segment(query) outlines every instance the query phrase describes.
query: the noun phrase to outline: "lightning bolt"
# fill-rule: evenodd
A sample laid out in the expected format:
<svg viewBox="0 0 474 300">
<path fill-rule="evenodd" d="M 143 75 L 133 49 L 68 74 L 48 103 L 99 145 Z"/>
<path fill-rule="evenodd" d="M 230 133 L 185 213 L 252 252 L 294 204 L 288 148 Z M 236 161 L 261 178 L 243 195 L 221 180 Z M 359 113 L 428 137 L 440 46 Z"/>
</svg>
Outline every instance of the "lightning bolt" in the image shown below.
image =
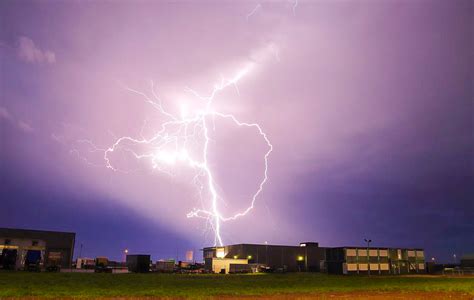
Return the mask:
<svg viewBox="0 0 474 300">
<path fill-rule="evenodd" d="M 114 153 L 122 151 L 131 155 L 138 160 L 148 160 L 154 169 L 173 175 L 172 168 L 177 164 L 185 164 L 196 172 L 192 182 L 197 185 L 201 201 L 201 206 L 209 208 L 194 209 L 187 214 L 188 219 L 195 217 L 205 219 L 214 231 L 214 245 L 224 245 L 221 230 L 222 222 L 235 220 L 246 215 L 252 210 L 268 179 L 268 159 L 273 147 L 267 135 L 259 124 L 239 121 L 234 115 L 215 111 L 212 105 L 218 94 L 226 88 L 233 87 L 239 92 L 237 84 L 254 68 L 254 63 L 249 63 L 235 73 L 233 77 L 229 79 L 222 78 L 214 87 L 210 95 L 204 96 L 187 87 L 186 91 L 195 97 L 200 105 L 198 109 L 190 110 L 181 108 L 181 114 L 173 113 L 165 109 L 161 99 L 156 92 L 154 83 L 151 82 L 151 96 L 135 89 L 127 88 L 130 92 L 138 95 L 165 119 L 149 138 L 143 135 L 143 129 L 150 125 L 145 121 L 139 137 L 125 136 L 117 138 L 111 146 L 105 149 L 95 147 L 92 151 L 103 151 L 103 157 L 106 167 L 114 171 L 121 171 L 113 162 Z M 222 214 L 219 208 L 219 204 L 222 199 L 218 192 L 217 182 L 209 163 L 210 130 L 209 123 L 217 119 L 223 119 L 230 120 L 235 126 L 250 128 L 257 132 L 265 142 L 268 148 L 263 158 L 264 162 L 263 177 L 251 198 L 250 205 L 246 208 L 231 215 L 226 216 Z M 209 196 L 208 203 L 203 198 L 203 190 L 208 192 Z M 88 141 L 89 146 L 93 145 Z"/>
<path fill-rule="evenodd" d="M 248 13 L 246 17 L 247 21 L 248 21 L 250 17 L 254 15 L 261 7 L 261 5 L 262 4 L 258 3 L 253 10 L 249 13 Z"/>
</svg>

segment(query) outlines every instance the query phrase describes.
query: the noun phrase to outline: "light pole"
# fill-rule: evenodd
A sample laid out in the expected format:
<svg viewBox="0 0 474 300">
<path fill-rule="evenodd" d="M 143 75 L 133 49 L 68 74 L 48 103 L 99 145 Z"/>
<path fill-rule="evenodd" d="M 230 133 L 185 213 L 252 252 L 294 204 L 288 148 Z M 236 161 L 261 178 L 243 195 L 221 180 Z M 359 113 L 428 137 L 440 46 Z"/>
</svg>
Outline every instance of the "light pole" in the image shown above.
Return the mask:
<svg viewBox="0 0 474 300">
<path fill-rule="evenodd" d="M 364 240 L 367 244 L 367 260 L 368 272 L 368 276 L 370 276 L 370 260 L 369 253 L 370 243 L 373 241 L 370 239 L 364 239 Z"/>
<path fill-rule="evenodd" d="M 453 254 L 454 264 L 456 264 L 456 254 Z"/>
<path fill-rule="evenodd" d="M 129 251 L 130 250 L 126 249 L 124 251 L 124 262 L 126 262 L 126 257 Z"/>
</svg>

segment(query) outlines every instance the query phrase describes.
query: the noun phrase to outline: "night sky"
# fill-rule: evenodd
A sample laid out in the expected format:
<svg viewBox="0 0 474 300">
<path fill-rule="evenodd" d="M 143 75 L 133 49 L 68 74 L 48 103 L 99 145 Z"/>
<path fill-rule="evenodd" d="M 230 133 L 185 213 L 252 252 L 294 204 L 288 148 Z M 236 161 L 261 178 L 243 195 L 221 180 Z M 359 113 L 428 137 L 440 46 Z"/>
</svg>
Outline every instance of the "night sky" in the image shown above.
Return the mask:
<svg viewBox="0 0 474 300">
<path fill-rule="evenodd" d="M 209 206 L 206 196 L 200 201 L 191 169 L 181 163 L 173 167 L 173 176 L 153 169 L 149 161 L 135 159 L 122 152 L 114 160 L 128 172 L 111 171 L 99 150 L 108 148 L 121 136 L 139 136 L 147 119 L 146 131 L 158 126 L 160 114 L 129 88 L 150 93 L 150 79 L 156 84 L 156 90 L 168 110 L 177 112 L 180 105 L 197 105 L 198 101 L 186 87 L 208 96 L 221 78 L 231 78 L 243 66 L 252 65 L 252 71 L 215 96 L 215 109 L 234 115 L 240 120 L 261 125 L 274 148 L 269 158 L 268 179 L 249 214 L 222 224 L 221 234 L 225 244 L 242 243 L 298 244 L 303 241 L 317 241 L 322 246 L 362 246 L 364 237 L 373 239 L 372 246 L 425 248 L 428 258 L 446 262 L 474 250 L 474 77 L 474 1 L 414 1 L 312 1 L 252 2 L 163 3 L 148 1 L 0 1 L 0 226 L 76 232 L 76 257 L 82 244 L 82 257 L 103 255 L 119 260 L 125 247 L 133 253 L 151 253 L 153 259 L 183 257 L 185 252 L 214 244 L 214 233 L 205 220 L 186 216 L 192 209 Z M 227 215 L 247 208 L 262 178 L 265 144 L 254 130 L 234 126 L 227 120 L 209 118 L 210 142 L 208 159 L 218 187 L 220 210 Z"/>
</svg>

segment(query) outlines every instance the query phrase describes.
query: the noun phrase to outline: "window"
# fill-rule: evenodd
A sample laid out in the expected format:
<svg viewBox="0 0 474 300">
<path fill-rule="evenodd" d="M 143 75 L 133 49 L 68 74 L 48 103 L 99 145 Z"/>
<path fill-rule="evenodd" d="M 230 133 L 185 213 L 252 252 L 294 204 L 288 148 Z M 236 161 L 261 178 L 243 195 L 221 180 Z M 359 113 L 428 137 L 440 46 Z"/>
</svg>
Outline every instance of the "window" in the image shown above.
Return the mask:
<svg viewBox="0 0 474 300">
<path fill-rule="evenodd" d="M 347 257 L 352 256 L 356 256 L 356 250 L 354 249 L 346 249 L 346 255 Z"/>
<path fill-rule="evenodd" d="M 32 241 L 32 246 L 38 246 L 38 241 Z"/>
<path fill-rule="evenodd" d="M 371 262 L 370 266 L 370 270 L 379 270 L 379 264 L 372 264 Z"/>
<path fill-rule="evenodd" d="M 224 258 L 225 256 L 225 248 L 223 247 L 220 247 L 216 248 L 216 257 L 219 258 Z"/>
<path fill-rule="evenodd" d="M 377 263 L 379 262 L 379 258 L 376 256 L 370 256 L 369 258 L 369 262 L 372 263 Z"/>
<path fill-rule="evenodd" d="M 357 263 L 357 257 L 355 256 L 349 256 L 346 258 L 346 262 L 349 263 Z"/>
<path fill-rule="evenodd" d="M 347 264 L 347 270 L 350 271 L 357 271 L 357 264 Z"/>
<path fill-rule="evenodd" d="M 369 256 L 373 257 L 373 256 L 377 257 L 378 255 L 377 250 L 372 249 L 370 250 L 369 251 Z"/>
<path fill-rule="evenodd" d="M 11 245 L 11 240 L 9 239 L 5 239 L 5 240 L 4 244 L 7 245 Z"/>
<path fill-rule="evenodd" d="M 211 250 L 205 250 L 204 253 L 205 258 L 213 258 L 213 251 Z"/>
</svg>

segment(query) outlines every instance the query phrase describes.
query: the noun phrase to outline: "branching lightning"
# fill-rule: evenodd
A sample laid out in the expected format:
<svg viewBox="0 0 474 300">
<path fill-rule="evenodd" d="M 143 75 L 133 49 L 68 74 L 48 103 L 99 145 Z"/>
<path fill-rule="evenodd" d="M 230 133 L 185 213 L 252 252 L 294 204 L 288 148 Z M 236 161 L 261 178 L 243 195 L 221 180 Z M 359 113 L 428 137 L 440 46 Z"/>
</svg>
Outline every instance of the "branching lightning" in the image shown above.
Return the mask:
<svg viewBox="0 0 474 300">
<path fill-rule="evenodd" d="M 248 21 L 250 17 L 254 15 L 261 7 L 261 5 L 259 2 L 251 12 L 247 14 L 246 19 L 247 17 L 247 21 Z"/>
<path fill-rule="evenodd" d="M 199 103 L 199 109 L 191 110 L 183 106 L 179 115 L 166 110 L 160 98 L 157 94 L 153 82 L 151 84 L 151 95 L 129 88 L 128 90 L 141 96 L 151 107 L 157 111 L 164 120 L 150 137 L 145 137 L 142 132 L 139 137 L 124 136 L 117 138 L 111 146 L 105 149 L 93 149 L 102 151 L 106 167 L 114 171 L 120 170 L 114 165 L 113 153 L 121 151 L 131 154 L 136 159 L 149 161 L 154 169 L 168 173 L 177 164 L 183 164 L 189 166 L 195 173 L 193 181 L 198 187 L 201 198 L 203 190 L 210 195 L 208 201 L 201 200 L 203 208 L 194 209 L 187 214 L 188 218 L 196 217 L 206 219 L 214 233 L 214 245 L 223 245 L 221 230 L 222 222 L 230 221 L 246 215 L 253 209 L 256 201 L 268 179 L 268 158 L 274 147 L 259 124 L 239 121 L 234 115 L 220 112 L 213 110 L 213 103 L 216 97 L 220 92 L 229 87 L 235 87 L 238 93 L 237 83 L 253 69 L 254 65 L 250 63 L 240 70 L 230 79 L 223 79 L 213 87 L 212 92 L 207 96 L 202 96 L 192 89 L 187 88 L 186 91 L 193 95 Z M 219 118 L 229 120 L 237 126 L 253 129 L 261 136 L 269 148 L 263 157 L 264 161 L 263 177 L 251 199 L 250 204 L 246 209 L 227 216 L 223 215 L 219 208 L 221 197 L 218 193 L 217 182 L 209 163 L 210 131 L 209 123 Z M 143 126 L 148 126 L 146 121 Z"/>
<path fill-rule="evenodd" d="M 292 7 L 293 13 L 293 15 L 297 16 L 296 15 L 296 9 L 298 5 L 298 0 L 295 0 Z"/>
</svg>

